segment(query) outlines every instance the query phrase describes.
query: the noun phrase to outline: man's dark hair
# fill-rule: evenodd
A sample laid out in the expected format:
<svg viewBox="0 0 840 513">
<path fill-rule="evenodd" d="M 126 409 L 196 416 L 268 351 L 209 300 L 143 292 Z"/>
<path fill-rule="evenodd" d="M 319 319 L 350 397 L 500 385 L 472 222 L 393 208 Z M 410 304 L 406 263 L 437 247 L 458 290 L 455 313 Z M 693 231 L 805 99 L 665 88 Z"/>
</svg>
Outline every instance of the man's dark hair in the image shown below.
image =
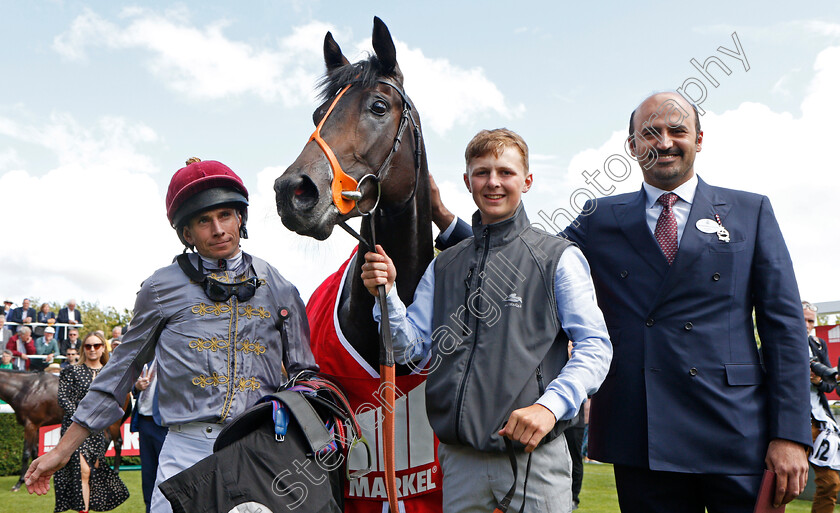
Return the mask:
<svg viewBox="0 0 840 513">
<path fill-rule="evenodd" d="M 696 135 L 696 141 L 699 140 L 699 136 L 701 129 L 699 112 L 695 104 L 689 102 L 694 112 L 695 117 Z M 629 125 L 629 135 L 631 138 L 634 134 L 634 118 L 636 110 L 634 109 L 630 116 Z"/>
</svg>

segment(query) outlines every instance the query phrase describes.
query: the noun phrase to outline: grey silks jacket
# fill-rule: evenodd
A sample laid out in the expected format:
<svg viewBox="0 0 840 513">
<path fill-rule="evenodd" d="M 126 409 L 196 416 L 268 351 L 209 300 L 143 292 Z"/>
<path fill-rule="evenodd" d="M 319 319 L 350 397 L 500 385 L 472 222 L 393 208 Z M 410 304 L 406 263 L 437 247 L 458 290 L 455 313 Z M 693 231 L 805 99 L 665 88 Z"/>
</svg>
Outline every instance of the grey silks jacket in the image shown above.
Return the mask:
<svg viewBox="0 0 840 513">
<path fill-rule="evenodd" d="M 202 287 L 189 279 L 176 263 L 158 270 L 143 283 L 136 299 L 133 318 L 123 341 L 91 386 L 90 391 L 77 408 L 72 420 L 94 431 L 103 430 L 122 416 L 122 405 L 146 363 L 157 357 L 157 393 L 153 408 L 156 421 L 166 426 L 183 424 L 196 421 L 225 423 L 251 406 L 263 396 L 275 392 L 284 381 L 282 370 L 283 354 L 286 350 L 290 374 L 303 369 L 318 369 L 309 347 L 309 329 L 304 305 L 295 287 L 263 260 L 243 254 L 249 275 L 256 275 L 261 283 L 251 300 L 242 303 L 234 295 L 225 303 L 214 303 L 207 298 Z M 283 347 L 277 316 L 280 307 L 287 307 L 292 314 L 285 322 L 290 347 Z M 209 276 L 228 282 L 244 278 L 229 271 L 221 271 Z M 191 261 L 196 266 L 198 255 L 192 254 Z"/>
<path fill-rule="evenodd" d="M 441 253 L 435 260 L 435 280 L 432 346 L 432 362 L 440 359 L 439 367 L 429 374 L 426 386 L 427 411 L 433 430 L 443 443 L 469 446 L 482 451 L 505 451 L 504 441 L 497 433 L 514 410 L 532 405 L 544 393 L 546 385 L 558 375 L 568 359 L 568 339 L 560 324 L 554 292 L 554 278 L 560 255 L 571 244 L 564 239 L 532 228 L 521 203 L 512 219 L 489 225 L 481 225 L 478 211 L 473 217 L 474 236 Z M 568 425 L 568 421 L 559 421 L 543 443 L 554 438 Z"/>
</svg>

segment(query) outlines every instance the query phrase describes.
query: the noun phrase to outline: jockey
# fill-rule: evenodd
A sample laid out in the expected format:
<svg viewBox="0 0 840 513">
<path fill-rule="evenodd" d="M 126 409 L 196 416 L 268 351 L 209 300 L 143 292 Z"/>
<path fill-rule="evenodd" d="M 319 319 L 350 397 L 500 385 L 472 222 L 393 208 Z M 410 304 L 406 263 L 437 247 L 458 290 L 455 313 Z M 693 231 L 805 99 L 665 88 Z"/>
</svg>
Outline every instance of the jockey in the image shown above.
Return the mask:
<svg viewBox="0 0 840 513">
<path fill-rule="evenodd" d="M 309 330 L 303 303 L 296 288 L 265 261 L 241 251 L 239 243 L 246 235 L 248 192 L 239 176 L 221 162 L 192 159 L 172 177 L 166 198 L 167 218 L 186 248 L 173 263 L 158 270 L 143 283 L 136 299 L 133 319 L 120 347 L 95 381 L 73 417 L 73 423 L 55 449 L 33 462 L 26 475 L 28 490 L 40 494 L 47 493 L 50 476 L 65 463 L 90 431 L 100 431 L 124 415 L 119 398 L 125 398 L 147 362 L 156 359 L 158 381 L 151 411 L 156 423 L 169 429 L 161 451 L 150 511 L 157 513 L 173 511 L 157 485 L 208 456 L 222 427 L 266 394 L 273 392 L 284 382 L 283 364 L 290 375 L 304 369 L 318 370 L 309 348 Z M 289 309 L 289 317 L 282 321 L 277 317 L 281 308 Z M 286 330 L 288 345 L 284 347 L 279 331 Z"/>
</svg>

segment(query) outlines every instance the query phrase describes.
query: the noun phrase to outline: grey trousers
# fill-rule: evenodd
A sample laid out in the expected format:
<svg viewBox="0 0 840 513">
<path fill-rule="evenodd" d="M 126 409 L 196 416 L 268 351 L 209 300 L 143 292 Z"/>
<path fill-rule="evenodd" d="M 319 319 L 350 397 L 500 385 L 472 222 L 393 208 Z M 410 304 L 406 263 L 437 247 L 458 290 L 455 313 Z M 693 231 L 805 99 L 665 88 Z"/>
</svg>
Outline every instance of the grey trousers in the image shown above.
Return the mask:
<svg viewBox="0 0 840 513">
<path fill-rule="evenodd" d="M 443 472 L 443 513 L 491 513 L 513 484 L 513 474 L 508 453 L 483 452 L 464 446 L 439 443 L 438 454 Z M 559 436 L 548 444 L 538 447 L 533 453 L 528 481 L 525 513 L 569 513 L 572 508 L 571 479 L 571 461 L 565 437 Z M 524 479 L 528 454 L 519 452 L 517 456 L 519 477 L 515 494 L 508 512 L 518 512 L 522 504 Z"/>
<path fill-rule="evenodd" d="M 201 460 L 213 453 L 213 446 L 222 426 L 218 424 L 196 422 L 177 426 L 171 426 L 167 434 L 160 452 L 158 470 L 150 506 L 150 513 L 173 513 L 171 505 L 158 488 L 159 484 L 182 471 L 194 465 Z"/>
</svg>

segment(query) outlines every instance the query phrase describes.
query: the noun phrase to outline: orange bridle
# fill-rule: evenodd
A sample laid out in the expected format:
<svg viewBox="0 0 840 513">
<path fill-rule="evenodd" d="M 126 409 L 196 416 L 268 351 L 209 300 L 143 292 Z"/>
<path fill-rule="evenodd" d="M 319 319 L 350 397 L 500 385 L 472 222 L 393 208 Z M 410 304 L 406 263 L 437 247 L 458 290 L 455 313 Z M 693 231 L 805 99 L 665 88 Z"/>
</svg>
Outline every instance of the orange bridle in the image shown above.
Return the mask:
<svg viewBox="0 0 840 513">
<path fill-rule="evenodd" d="M 333 176 L 331 187 L 332 199 L 334 204 L 341 214 L 347 214 L 352 210 L 357 200 L 360 199 L 360 194 L 346 194 L 356 192 L 358 183 L 355 179 L 344 172 L 337 158 L 326 141 L 321 137 L 320 132 L 323 126 L 333 109 L 344 94 L 353 84 L 348 84 L 338 93 L 324 116 L 310 137 L 309 141 L 315 141 L 324 153 L 329 163 Z"/>
</svg>

